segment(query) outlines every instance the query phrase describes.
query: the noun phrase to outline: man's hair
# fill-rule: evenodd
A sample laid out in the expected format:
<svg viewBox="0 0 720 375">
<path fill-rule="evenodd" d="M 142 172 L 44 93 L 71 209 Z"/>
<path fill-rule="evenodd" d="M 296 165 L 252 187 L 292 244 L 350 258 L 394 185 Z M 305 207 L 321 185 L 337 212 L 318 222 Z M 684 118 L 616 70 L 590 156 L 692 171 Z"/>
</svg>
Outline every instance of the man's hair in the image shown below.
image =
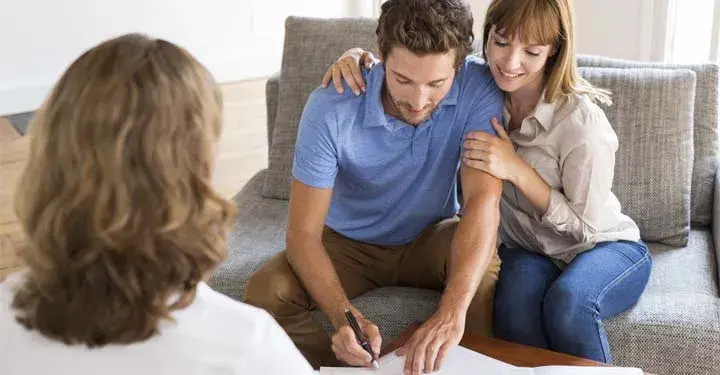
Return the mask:
<svg viewBox="0 0 720 375">
<path fill-rule="evenodd" d="M 378 41 L 379 51 L 384 62 L 393 47 L 401 46 L 418 55 L 441 53 L 446 53 L 454 49 L 456 50 L 456 67 L 460 65 L 471 51 L 474 38 L 473 29 L 473 17 L 469 7 L 460 0 L 389 0 L 382 5 L 376 33 Z"/>
<path fill-rule="evenodd" d="M 89 50 L 72 63 L 62 76 L 30 125 L 30 157 L 20 181 L 16 197 L 16 209 L 28 243 L 19 253 L 29 269 L 13 300 L 19 323 L 54 340 L 93 347 L 142 341 L 157 333 L 160 320 L 169 319 L 172 311 L 186 306 L 192 301 L 197 285 L 226 255 L 226 235 L 234 208 L 211 187 L 215 151 L 221 131 L 221 94 L 210 73 L 185 50 L 169 42 L 135 34 L 128 34 L 105 42 Z"/>
</svg>

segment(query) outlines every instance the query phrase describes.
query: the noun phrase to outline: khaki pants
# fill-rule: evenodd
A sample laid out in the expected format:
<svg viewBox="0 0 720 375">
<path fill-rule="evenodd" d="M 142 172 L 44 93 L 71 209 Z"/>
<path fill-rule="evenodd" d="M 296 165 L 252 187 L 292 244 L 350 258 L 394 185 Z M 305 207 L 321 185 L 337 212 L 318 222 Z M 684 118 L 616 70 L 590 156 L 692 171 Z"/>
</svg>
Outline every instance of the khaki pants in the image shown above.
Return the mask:
<svg viewBox="0 0 720 375">
<path fill-rule="evenodd" d="M 450 254 L 451 241 L 459 218 L 450 218 L 426 228 L 413 243 L 400 246 L 381 246 L 364 243 L 349 239 L 326 227 L 323 234 L 323 243 L 334 266 L 347 296 L 352 299 L 370 290 L 385 286 L 405 286 L 431 289 L 442 291 L 446 281 Z M 322 326 L 313 319 L 310 312 L 316 307 L 309 294 L 305 289 L 282 252 L 263 265 L 249 280 L 246 287 L 246 299 L 248 303 L 268 310 L 285 330 L 300 350 L 314 367 L 340 365 L 331 349 L 330 339 Z M 466 331 L 486 335 L 491 335 L 494 290 L 500 267 L 500 261 L 495 250 L 491 261 L 467 313 Z"/>
</svg>

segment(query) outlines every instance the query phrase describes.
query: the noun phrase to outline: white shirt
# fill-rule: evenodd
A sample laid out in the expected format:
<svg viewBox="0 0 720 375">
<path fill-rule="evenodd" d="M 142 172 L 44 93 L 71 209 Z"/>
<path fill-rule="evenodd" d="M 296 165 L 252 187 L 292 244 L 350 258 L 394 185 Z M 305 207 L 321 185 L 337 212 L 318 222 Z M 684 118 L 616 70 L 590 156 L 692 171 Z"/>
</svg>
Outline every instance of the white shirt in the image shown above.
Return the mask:
<svg viewBox="0 0 720 375">
<path fill-rule="evenodd" d="M 235 301 L 213 290 L 202 282 L 198 287 L 196 297 L 191 305 L 172 314 L 177 323 L 162 321 L 160 328 L 160 333 L 144 342 L 127 345 L 111 345 L 90 350 L 83 346 L 67 346 L 61 342 L 50 340 L 34 330 L 28 331 L 15 320 L 15 312 L 11 308 L 15 288 L 22 282 L 22 274 L 14 274 L 0 284 L 0 373 L 4 375 L 98 375 L 187 374 L 191 375 L 272 374 L 313 374 L 312 368 L 282 329 L 268 313 L 263 310 Z"/>
<path fill-rule="evenodd" d="M 614 176 L 615 156 L 618 146 L 618 139 L 603 111 L 585 95 L 572 95 L 562 106 L 559 102 L 545 103 L 543 94 L 533 113 L 523 120 L 520 128 L 509 133 L 518 155 L 535 170 L 552 189 L 547 213 L 540 216 L 526 197 L 510 183 L 503 183 L 503 198 L 501 204 L 500 236 L 503 243 L 510 247 L 520 247 L 545 254 L 551 257 L 569 263 L 578 253 L 593 248 L 598 242 L 624 240 L 637 242 L 640 238 L 639 229 L 633 220 L 621 212 L 621 205 L 611 190 Z M 506 129 L 510 121 L 509 110 L 504 111 L 504 120 Z"/>
</svg>

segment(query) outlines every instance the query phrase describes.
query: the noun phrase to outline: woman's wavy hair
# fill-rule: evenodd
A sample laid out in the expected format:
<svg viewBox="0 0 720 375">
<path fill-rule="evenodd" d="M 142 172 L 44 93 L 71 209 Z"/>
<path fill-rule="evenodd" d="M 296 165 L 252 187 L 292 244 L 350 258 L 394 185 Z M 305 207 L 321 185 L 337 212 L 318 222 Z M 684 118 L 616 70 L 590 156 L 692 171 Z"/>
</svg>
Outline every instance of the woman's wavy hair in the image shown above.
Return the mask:
<svg viewBox="0 0 720 375">
<path fill-rule="evenodd" d="M 103 42 L 81 55 L 64 73 L 30 124 L 30 155 L 15 197 L 16 210 L 27 238 L 27 244 L 19 253 L 28 268 L 24 281 L 14 296 L 13 307 L 18 311 L 17 320 L 27 328 L 70 345 L 80 344 L 90 347 L 143 341 L 156 334 L 161 320 L 171 318 L 171 312 L 189 305 L 194 298 L 196 287 L 226 256 L 226 235 L 235 208 L 212 188 L 211 181 L 217 143 L 221 132 L 222 100 L 219 88 L 209 72 L 185 50 L 169 42 L 137 34 L 128 34 Z"/>
</svg>

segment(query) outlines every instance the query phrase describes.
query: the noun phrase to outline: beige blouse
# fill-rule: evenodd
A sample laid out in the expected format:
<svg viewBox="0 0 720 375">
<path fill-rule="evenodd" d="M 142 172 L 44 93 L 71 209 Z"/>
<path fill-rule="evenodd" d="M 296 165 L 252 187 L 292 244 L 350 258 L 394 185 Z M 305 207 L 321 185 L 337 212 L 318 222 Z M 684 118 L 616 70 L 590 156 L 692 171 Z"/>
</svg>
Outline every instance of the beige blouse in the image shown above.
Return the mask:
<svg viewBox="0 0 720 375">
<path fill-rule="evenodd" d="M 640 239 L 639 229 L 632 219 L 622 213 L 619 201 L 611 191 L 618 139 L 603 111 L 586 96 L 576 95 L 563 102 L 546 103 L 543 95 L 534 112 L 524 119 L 520 128 L 509 133 L 519 156 L 537 171 L 552 189 L 548 211 L 541 217 L 524 195 L 509 182 L 504 183 L 501 210 L 500 241 L 510 247 L 520 247 L 533 251 L 543 253 L 552 258 L 568 263 L 579 253 L 592 248 L 599 242 L 621 240 L 636 241 Z M 507 107 L 503 113 L 506 130 L 511 119 Z"/>
</svg>

